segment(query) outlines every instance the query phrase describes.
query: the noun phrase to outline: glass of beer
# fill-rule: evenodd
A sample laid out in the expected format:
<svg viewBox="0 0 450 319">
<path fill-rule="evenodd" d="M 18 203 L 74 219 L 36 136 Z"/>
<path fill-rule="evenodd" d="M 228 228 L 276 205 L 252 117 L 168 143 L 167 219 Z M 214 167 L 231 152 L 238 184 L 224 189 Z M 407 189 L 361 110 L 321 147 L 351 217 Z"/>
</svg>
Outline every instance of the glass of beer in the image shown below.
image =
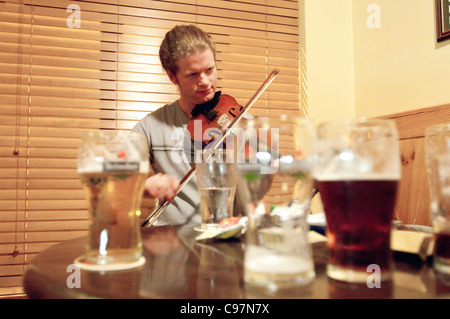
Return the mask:
<svg viewBox="0 0 450 319">
<path fill-rule="evenodd" d="M 327 224 L 327 238 L 328 254 L 327 275 L 334 280 L 356 283 L 367 283 L 369 276 L 381 281 L 390 280 L 392 275 L 391 264 L 390 235 L 398 184 L 401 174 L 401 168 L 398 135 L 394 121 L 379 119 L 331 121 L 318 126 L 317 158 L 314 164 L 313 173 L 323 203 Z"/>
<path fill-rule="evenodd" d="M 196 165 L 197 185 L 201 202 L 201 229 L 206 230 L 212 230 L 216 229 L 221 221 L 225 219 L 233 216 L 234 202 L 237 182 L 236 175 L 236 168 L 235 164 L 234 153 L 232 149 L 212 149 L 198 150 L 196 153 Z"/>
<path fill-rule="evenodd" d="M 249 288 L 263 288 L 270 291 L 303 286 L 312 282 L 315 277 L 314 266 L 310 247 L 307 241 L 309 226 L 306 219 L 309 212 L 309 201 L 312 190 L 311 164 L 315 134 L 314 125 L 306 119 L 298 116 L 281 116 L 279 117 L 256 117 L 251 120 L 243 120 L 234 132 L 236 136 L 237 164 L 239 179 L 236 200 L 245 204 L 241 213 L 248 217 L 244 263 L 244 280 Z"/>
<path fill-rule="evenodd" d="M 145 181 L 149 172 L 149 163 L 145 138 L 141 134 L 119 131 L 97 131 L 84 133 L 82 136 L 78 154 L 78 171 L 88 204 L 90 219 L 85 255 L 77 259 L 77 263 L 82 267 L 86 268 L 104 270 L 124 269 L 142 264 L 145 260 L 142 256 L 142 246 L 139 225 L 140 206 L 143 194 Z"/>
<path fill-rule="evenodd" d="M 445 284 L 450 285 L 450 123 L 429 126 L 426 131 L 426 157 L 427 161 L 430 190 L 432 222 L 435 235 L 435 239 L 433 259 L 433 266 L 437 278 Z"/>
</svg>

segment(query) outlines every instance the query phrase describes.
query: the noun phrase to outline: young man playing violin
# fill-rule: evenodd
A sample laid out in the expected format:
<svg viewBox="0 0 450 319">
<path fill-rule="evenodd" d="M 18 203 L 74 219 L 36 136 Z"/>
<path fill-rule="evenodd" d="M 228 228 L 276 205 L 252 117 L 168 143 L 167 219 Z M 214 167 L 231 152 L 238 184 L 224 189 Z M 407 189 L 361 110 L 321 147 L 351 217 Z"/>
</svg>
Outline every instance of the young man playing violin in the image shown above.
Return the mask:
<svg viewBox="0 0 450 319">
<path fill-rule="evenodd" d="M 152 197 L 172 200 L 171 204 L 166 207 L 165 211 L 158 219 L 155 225 L 171 224 L 175 225 L 190 222 L 200 223 L 200 202 L 195 179 L 191 179 L 183 188 L 177 196 L 175 196 L 181 179 L 193 166 L 192 156 L 191 142 L 189 134 L 178 134 L 186 131 L 187 124 L 192 116 L 191 113 L 195 106 L 210 101 L 215 95 L 217 83 L 217 73 L 215 55 L 215 43 L 209 35 L 194 25 L 178 25 L 167 33 L 161 45 L 159 54 L 162 65 L 167 73 L 169 78 L 178 88 L 180 96 L 178 100 L 166 105 L 143 118 L 132 130 L 142 134 L 147 138 L 148 143 L 150 160 L 155 175 L 148 178 L 146 182 L 146 190 Z"/>
</svg>

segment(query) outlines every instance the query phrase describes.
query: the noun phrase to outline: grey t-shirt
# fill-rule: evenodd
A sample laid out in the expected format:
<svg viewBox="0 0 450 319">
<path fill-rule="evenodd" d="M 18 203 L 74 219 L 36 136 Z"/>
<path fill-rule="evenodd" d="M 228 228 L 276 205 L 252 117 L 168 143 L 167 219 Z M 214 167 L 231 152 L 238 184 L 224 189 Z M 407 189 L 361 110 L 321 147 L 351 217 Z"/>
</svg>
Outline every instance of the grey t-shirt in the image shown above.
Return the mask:
<svg viewBox="0 0 450 319">
<path fill-rule="evenodd" d="M 187 126 L 189 119 L 182 110 L 177 100 L 149 114 L 137 123 L 132 131 L 140 133 L 144 135 L 148 142 L 150 161 L 155 174 L 159 172 L 172 175 L 181 180 L 190 170 L 193 164 L 194 144 L 191 140 L 189 132 L 187 132 Z M 169 205 L 156 221 L 155 225 L 177 225 L 189 222 L 197 223 L 201 223 L 200 206 L 200 200 L 197 189 L 195 174 Z"/>
</svg>

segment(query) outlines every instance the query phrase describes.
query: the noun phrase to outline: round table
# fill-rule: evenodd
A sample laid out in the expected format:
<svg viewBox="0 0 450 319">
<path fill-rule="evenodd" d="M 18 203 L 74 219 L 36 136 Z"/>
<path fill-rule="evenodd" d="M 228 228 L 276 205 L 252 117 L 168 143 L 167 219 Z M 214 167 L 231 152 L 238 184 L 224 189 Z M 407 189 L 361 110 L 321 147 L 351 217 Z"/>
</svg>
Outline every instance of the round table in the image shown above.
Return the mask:
<svg viewBox="0 0 450 319">
<path fill-rule="evenodd" d="M 28 264 L 23 281 L 24 288 L 29 298 L 119 298 L 134 299 L 141 298 L 164 299 L 239 299 L 243 298 L 260 299 L 269 298 L 273 299 L 310 298 L 314 299 L 347 298 L 444 298 L 450 297 L 450 287 L 443 286 L 436 281 L 429 262 L 423 263 L 410 256 L 395 255 L 393 279 L 391 283 L 382 283 L 382 288 L 370 288 L 366 285 L 356 285 L 339 282 L 329 279 L 326 275 L 327 250 L 324 242 L 312 244 L 316 275 L 312 284 L 304 287 L 274 291 L 269 291 L 260 288 L 248 287 L 243 281 L 244 239 L 208 242 L 199 242 L 194 239 L 198 234 L 192 225 L 174 227 L 170 226 L 151 227 L 142 229 L 145 263 L 138 268 L 116 271 L 90 271 L 74 267 L 74 260 L 84 253 L 86 237 L 63 242 L 49 248 L 38 255 Z"/>
</svg>

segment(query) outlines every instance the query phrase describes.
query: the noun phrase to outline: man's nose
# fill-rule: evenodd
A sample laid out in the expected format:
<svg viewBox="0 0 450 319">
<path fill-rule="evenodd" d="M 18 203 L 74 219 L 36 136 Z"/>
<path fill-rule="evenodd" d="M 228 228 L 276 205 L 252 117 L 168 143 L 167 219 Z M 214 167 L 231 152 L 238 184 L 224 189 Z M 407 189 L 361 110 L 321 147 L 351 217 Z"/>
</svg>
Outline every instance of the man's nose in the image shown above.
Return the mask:
<svg viewBox="0 0 450 319">
<path fill-rule="evenodd" d="M 209 85 L 209 80 L 208 76 L 204 73 L 202 72 L 199 77 L 199 79 L 198 84 L 201 85 Z"/>
</svg>

